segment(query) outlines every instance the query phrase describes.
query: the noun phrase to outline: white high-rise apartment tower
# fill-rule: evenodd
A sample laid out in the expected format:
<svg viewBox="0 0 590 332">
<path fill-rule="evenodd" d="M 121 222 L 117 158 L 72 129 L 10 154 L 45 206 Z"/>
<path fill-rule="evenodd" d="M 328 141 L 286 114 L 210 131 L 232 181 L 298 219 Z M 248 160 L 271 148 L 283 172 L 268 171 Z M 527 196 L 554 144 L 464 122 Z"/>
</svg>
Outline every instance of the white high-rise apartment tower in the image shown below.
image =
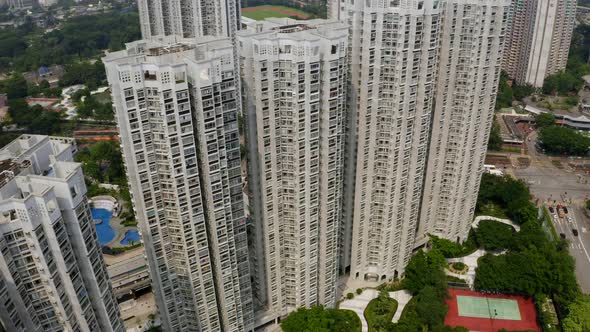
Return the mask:
<svg viewBox="0 0 590 332">
<path fill-rule="evenodd" d="M 502 52 L 506 25 L 509 0 L 448 0 L 444 8 L 444 23 L 441 32 L 441 48 L 439 54 L 439 69 L 435 110 L 432 125 L 432 131 L 419 228 L 416 245 L 423 245 L 427 240 L 430 233 L 454 241 L 462 241 L 467 238 L 473 217 L 489 135 L 492 124 L 497 89 L 502 60 Z"/>
<path fill-rule="evenodd" d="M 511 5 L 508 17 L 508 26 L 503 61 L 503 68 L 511 78 L 515 79 L 517 83 L 522 84 L 528 83 L 536 87 L 541 87 L 546 77 L 564 70 L 566 66 L 573 30 L 575 26 L 576 0 L 514 0 Z"/>
<path fill-rule="evenodd" d="M 322 20 L 300 21 L 289 19 L 268 19 L 254 24 L 238 33 L 244 91 L 244 113 L 246 118 L 249 156 L 249 182 L 252 219 L 251 235 L 256 244 L 252 254 L 255 295 L 266 317 L 271 319 L 282 316 L 298 308 L 322 304 L 331 307 L 335 306 L 338 269 L 338 243 L 340 227 L 344 155 L 344 126 L 346 107 L 346 90 L 348 29 L 344 23 Z"/>
<path fill-rule="evenodd" d="M 246 331 L 252 329 L 253 319 L 246 227 L 243 205 L 237 106 L 240 92 L 236 87 L 233 46 L 229 39 L 182 39 L 174 36 L 129 43 L 126 50 L 109 54 L 103 59 L 112 92 L 123 152 L 134 207 L 145 246 L 158 308 L 166 331 Z"/>
<path fill-rule="evenodd" d="M 437 0 L 414 1 L 406 0 L 378 1 L 335 0 L 329 3 L 329 15 L 348 23 L 350 28 L 349 57 L 351 90 L 347 123 L 347 161 L 345 183 L 344 233 L 353 235 L 343 239 L 342 271 L 350 270 L 351 277 L 361 280 L 375 281 L 395 278 L 403 272 L 413 250 L 415 232 L 417 225 L 433 103 L 439 35 L 441 3 Z"/>
<path fill-rule="evenodd" d="M 206 36 L 231 37 L 235 35 L 235 31 L 239 28 L 240 16 L 240 0 L 227 0 L 223 1 L 217 0 L 138 0 L 138 5 L 142 37 L 148 39 L 154 36 L 173 35 L 188 38 L 194 38 Z"/>
<path fill-rule="evenodd" d="M 91 332 L 98 331 L 123 332 L 124 328 L 103 259 L 89 207 L 81 164 L 73 162 L 73 154 L 76 149 L 73 139 L 31 135 L 23 135 L 0 150 L 0 330 L 30 332 L 75 331 Z"/>
</svg>

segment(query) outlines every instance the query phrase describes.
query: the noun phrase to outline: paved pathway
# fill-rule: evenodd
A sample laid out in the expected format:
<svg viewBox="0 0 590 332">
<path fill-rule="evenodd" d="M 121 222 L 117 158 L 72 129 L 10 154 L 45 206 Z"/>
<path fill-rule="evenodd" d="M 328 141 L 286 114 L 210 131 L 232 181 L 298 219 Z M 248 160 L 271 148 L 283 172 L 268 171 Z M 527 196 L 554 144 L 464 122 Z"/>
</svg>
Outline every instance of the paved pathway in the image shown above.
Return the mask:
<svg viewBox="0 0 590 332">
<path fill-rule="evenodd" d="M 362 332 L 368 332 L 368 325 L 364 316 L 364 311 L 370 301 L 378 297 L 379 295 L 379 291 L 375 289 L 365 289 L 360 295 L 356 295 L 353 299 L 349 299 L 345 300 L 339 305 L 339 309 L 346 309 L 355 312 L 360 319 L 362 328 L 361 329 Z M 412 297 L 409 291 L 405 290 L 398 290 L 400 291 L 388 292 L 389 296 L 398 302 L 398 307 L 392 319 L 392 323 L 397 323 L 399 320 L 406 305 Z"/>
<path fill-rule="evenodd" d="M 357 314 L 361 321 L 361 332 L 368 332 L 368 325 L 365 319 L 364 315 L 364 311 L 369 302 L 373 299 L 378 297 L 379 291 L 375 289 L 365 289 L 360 295 L 356 295 L 353 299 L 348 299 L 344 301 L 340 304 L 339 309 L 346 309 L 354 311 Z"/>
<path fill-rule="evenodd" d="M 480 221 L 489 220 L 495 221 L 512 226 L 518 233 L 520 230 L 520 226 L 508 219 L 503 219 L 491 216 L 479 216 L 475 218 L 475 219 L 472 223 L 472 228 L 477 229 L 478 225 L 479 225 Z"/>
<path fill-rule="evenodd" d="M 465 264 L 469 269 L 466 274 L 457 274 L 445 269 L 445 274 L 452 276 L 457 277 L 466 281 L 470 288 L 473 288 L 475 277 L 475 272 L 478 265 L 478 259 L 483 256 L 488 252 L 483 249 L 479 249 L 468 256 L 456 258 L 452 258 L 446 259 L 447 263 L 461 262 Z M 506 253 L 506 250 L 498 252 L 491 252 L 492 254 L 497 256 Z"/>
<path fill-rule="evenodd" d="M 389 292 L 389 296 L 394 299 L 398 302 L 398 306 L 396 311 L 392 319 L 392 323 L 397 323 L 401 317 L 401 315 L 406 305 L 410 300 L 412 296 L 408 290 L 398 290 L 400 291 Z"/>
</svg>

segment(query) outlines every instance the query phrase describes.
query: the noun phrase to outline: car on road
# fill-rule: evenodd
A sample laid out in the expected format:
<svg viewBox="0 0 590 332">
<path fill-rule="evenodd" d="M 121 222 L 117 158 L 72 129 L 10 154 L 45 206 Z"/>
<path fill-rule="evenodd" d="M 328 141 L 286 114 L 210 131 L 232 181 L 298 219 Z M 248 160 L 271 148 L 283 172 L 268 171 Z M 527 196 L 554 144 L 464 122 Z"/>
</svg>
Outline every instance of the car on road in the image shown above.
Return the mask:
<svg viewBox="0 0 590 332">
<path fill-rule="evenodd" d="M 549 211 L 552 213 L 554 213 L 554 211 L 555 211 L 553 207 L 549 207 Z"/>
<path fill-rule="evenodd" d="M 563 210 L 565 214 L 568 214 L 568 211 L 566 206 L 563 206 Z"/>
<path fill-rule="evenodd" d="M 564 233 L 561 233 L 559 234 L 561 239 L 566 239 L 566 237 Z"/>
<path fill-rule="evenodd" d="M 572 229 L 572 232 L 574 236 L 578 236 L 578 230 L 576 229 Z"/>
</svg>

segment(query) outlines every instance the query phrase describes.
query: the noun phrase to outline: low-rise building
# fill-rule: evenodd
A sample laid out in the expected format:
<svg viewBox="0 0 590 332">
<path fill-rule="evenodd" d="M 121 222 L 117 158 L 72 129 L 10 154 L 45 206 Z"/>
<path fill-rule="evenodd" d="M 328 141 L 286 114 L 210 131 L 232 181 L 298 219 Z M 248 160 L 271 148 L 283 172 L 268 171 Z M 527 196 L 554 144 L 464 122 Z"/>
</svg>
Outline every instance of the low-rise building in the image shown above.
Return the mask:
<svg viewBox="0 0 590 332">
<path fill-rule="evenodd" d="M 105 259 L 107 266 L 107 270 L 112 282 L 114 296 L 118 299 L 124 298 L 128 296 L 132 296 L 136 293 L 147 289 L 151 287 L 148 267 L 147 262 L 144 256 L 143 246 L 116 256 L 105 255 Z"/>
</svg>

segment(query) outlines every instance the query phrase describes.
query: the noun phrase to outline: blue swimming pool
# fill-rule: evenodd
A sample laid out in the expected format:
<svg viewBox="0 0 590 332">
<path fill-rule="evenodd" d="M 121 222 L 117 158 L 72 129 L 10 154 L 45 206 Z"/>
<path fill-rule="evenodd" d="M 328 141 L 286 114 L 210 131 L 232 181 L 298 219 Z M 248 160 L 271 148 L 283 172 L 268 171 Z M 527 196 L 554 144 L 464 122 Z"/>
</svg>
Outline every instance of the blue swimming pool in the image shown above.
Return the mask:
<svg viewBox="0 0 590 332">
<path fill-rule="evenodd" d="M 110 222 L 112 215 L 112 211 L 105 209 L 91 208 L 92 219 L 98 219 L 102 220 L 102 222 L 95 224 L 98 240 L 101 245 L 105 245 L 112 241 L 115 236 L 115 231 L 111 228 Z"/>
<path fill-rule="evenodd" d="M 125 233 L 125 237 L 119 242 L 123 245 L 130 245 L 139 243 L 140 238 L 139 234 L 137 230 L 129 230 Z"/>
</svg>

